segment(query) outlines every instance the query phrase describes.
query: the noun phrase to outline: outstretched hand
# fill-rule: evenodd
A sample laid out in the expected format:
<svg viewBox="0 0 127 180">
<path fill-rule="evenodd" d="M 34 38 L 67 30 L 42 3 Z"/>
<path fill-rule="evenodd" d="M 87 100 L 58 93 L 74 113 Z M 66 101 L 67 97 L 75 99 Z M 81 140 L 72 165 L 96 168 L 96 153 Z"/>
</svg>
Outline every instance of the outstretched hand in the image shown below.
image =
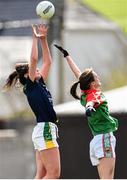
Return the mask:
<svg viewBox="0 0 127 180">
<path fill-rule="evenodd" d="M 34 36 L 38 38 L 44 38 L 48 35 L 47 34 L 48 27 L 47 27 L 44 25 L 32 25 L 32 28 Z"/>
<path fill-rule="evenodd" d="M 69 56 L 69 52 L 68 54 L 67 50 L 63 49 L 62 47 L 57 45 L 58 44 L 54 44 L 55 47 L 61 51 L 64 56 L 65 57 Z"/>
</svg>

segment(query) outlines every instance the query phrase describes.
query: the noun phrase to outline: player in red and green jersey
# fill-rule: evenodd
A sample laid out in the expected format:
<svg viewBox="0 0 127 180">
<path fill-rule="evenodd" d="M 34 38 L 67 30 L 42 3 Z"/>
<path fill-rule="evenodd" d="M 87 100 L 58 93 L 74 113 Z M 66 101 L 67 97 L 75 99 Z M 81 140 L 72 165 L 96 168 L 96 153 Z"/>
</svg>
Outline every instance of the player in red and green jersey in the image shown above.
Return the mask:
<svg viewBox="0 0 127 180">
<path fill-rule="evenodd" d="M 81 104 L 86 107 L 86 112 L 88 119 L 88 123 L 93 135 L 95 136 L 95 135 L 112 132 L 116 130 L 117 130 L 118 126 L 118 121 L 114 118 L 109 115 L 108 107 L 106 99 L 103 93 L 99 90 L 94 89 L 90 89 L 88 90 L 84 90 L 82 91 L 81 100 Z"/>
<path fill-rule="evenodd" d="M 91 130 L 94 137 L 93 138 L 90 143 L 90 158 L 93 165 L 97 167 L 100 178 L 101 179 L 113 179 L 114 175 L 115 163 L 115 151 L 116 139 L 114 135 L 113 136 L 113 132 L 117 130 L 118 126 L 118 120 L 114 118 L 109 115 L 108 107 L 107 102 L 105 97 L 101 91 L 100 86 L 101 88 L 101 83 L 98 75 L 91 69 L 87 69 L 82 73 L 73 60 L 69 55 L 67 51 L 61 47 L 57 45 L 55 45 L 63 54 L 66 59 L 69 66 L 72 71 L 78 80 L 77 82 L 72 85 L 70 92 L 72 96 L 76 99 L 80 100 L 81 104 L 85 107 L 86 111 L 86 115 L 88 119 L 88 124 Z M 76 91 L 78 84 L 80 87 L 81 91 L 81 95 L 79 96 L 77 95 Z"/>
</svg>

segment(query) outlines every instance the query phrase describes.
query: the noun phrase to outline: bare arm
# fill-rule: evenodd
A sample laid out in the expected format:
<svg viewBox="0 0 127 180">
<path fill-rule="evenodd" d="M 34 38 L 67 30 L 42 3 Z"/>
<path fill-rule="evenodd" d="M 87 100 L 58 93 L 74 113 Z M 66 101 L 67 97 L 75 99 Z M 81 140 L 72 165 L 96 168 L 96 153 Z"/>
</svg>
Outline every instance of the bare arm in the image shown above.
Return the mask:
<svg viewBox="0 0 127 180">
<path fill-rule="evenodd" d="M 69 66 L 76 77 L 76 78 L 80 79 L 79 78 L 81 74 L 81 71 L 80 70 L 73 60 L 70 56 L 67 56 L 66 59 Z"/>
<path fill-rule="evenodd" d="M 37 40 L 38 42 L 37 38 L 34 33 L 34 28 L 36 27 L 32 26 L 33 32 L 33 39 L 31 53 L 29 65 L 29 77 L 33 82 L 35 80 L 36 74 L 36 69 L 38 58 L 38 53 Z"/>
<path fill-rule="evenodd" d="M 43 39 L 41 40 L 41 44 L 43 52 L 42 61 L 43 65 L 42 63 L 41 74 L 44 80 L 47 78 L 49 71 L 52 61 L 52 60 L 49 48 L 48 45 L 46 37 L 45 39 Z"/>
<path fill-rule="evenodd" d="M 41 71 L 40 71 L 42 76 L 45 81 L 48 75 L 49 71 L 52 61 L 52 60 L 49 48 L 47 41 L 47 29 L 45 25 L 40 25 L 38 28 L 40 34 L 44 35 L 40 37 L 41 44 L 42 50 L 42 64 Z"/>
<path fill-rule="evenodd" d="M 55 47 L 60 50 L 66 59 L 69 66 L 72 71 L 76 77 L 76 78 L 80 79 L 79 78 L 81 74 L 81 71 L 80 70 L 71 57 L 70 55 L 69 57 L 69 53 L 64 49 L 62 47 L 55 44 Z"/>
</svg>

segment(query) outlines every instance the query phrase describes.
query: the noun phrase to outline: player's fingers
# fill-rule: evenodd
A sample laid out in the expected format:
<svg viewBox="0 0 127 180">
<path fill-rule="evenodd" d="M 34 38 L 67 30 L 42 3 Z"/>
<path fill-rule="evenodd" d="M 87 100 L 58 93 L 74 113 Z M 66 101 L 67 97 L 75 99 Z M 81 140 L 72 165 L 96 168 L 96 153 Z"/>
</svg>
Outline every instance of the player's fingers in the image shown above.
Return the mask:
<svg viewBox="0 0 127 180">
<path fill-rule="evenodd" d="M 46 31 L 47 30 L 49 29 L 49 25 L 47 24 L 45 24 Z"/>
<path fill-rule="evenodd" d="M 61 47 L 56 44 L 53 45 L 58 48 Z"/>
</svg>

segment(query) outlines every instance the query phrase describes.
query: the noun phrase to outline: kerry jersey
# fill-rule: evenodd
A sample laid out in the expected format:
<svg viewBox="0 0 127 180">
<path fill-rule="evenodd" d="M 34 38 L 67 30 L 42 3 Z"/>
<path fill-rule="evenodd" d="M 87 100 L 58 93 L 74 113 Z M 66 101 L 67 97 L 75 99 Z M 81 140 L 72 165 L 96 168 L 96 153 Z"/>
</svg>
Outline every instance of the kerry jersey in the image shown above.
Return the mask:
<svg viewBox="0 0 127 180">
<path fill-rule="evenodd" d="M 96 111 L 91 113 L 91 116 L 88 117 L 88 124 L 91 130 L 93 135 L 102 134 L 112 132 L 116 130 L 117 130 L 118 126 L 118 120 L 109 115 L 109 113 L 107 101 L 104 95 L 101 91 L 95 90 L 84 90 L 86 91 L 82 91 L 81 100 L 81 104 L 84 106 L 86 106 L 87 103 L 91 101 L 94 103 L 94 107 Z"/>
<path fill-rule="evenodd" d="M 23 90 L 25 94 L 27 97 L 28 102 L 30 106 L 36 117 L 37 121 L 37 123 L 40 122 L 51 122 L 55 123 L 57 120 L 56 114 L 53 108 L 53 103 L 51 95 L 44 82 L 42 78 L 42 77 L 38 80 L 32 81 L 28 78 L 26 78 L 26 81 Z"/>
</svg>

